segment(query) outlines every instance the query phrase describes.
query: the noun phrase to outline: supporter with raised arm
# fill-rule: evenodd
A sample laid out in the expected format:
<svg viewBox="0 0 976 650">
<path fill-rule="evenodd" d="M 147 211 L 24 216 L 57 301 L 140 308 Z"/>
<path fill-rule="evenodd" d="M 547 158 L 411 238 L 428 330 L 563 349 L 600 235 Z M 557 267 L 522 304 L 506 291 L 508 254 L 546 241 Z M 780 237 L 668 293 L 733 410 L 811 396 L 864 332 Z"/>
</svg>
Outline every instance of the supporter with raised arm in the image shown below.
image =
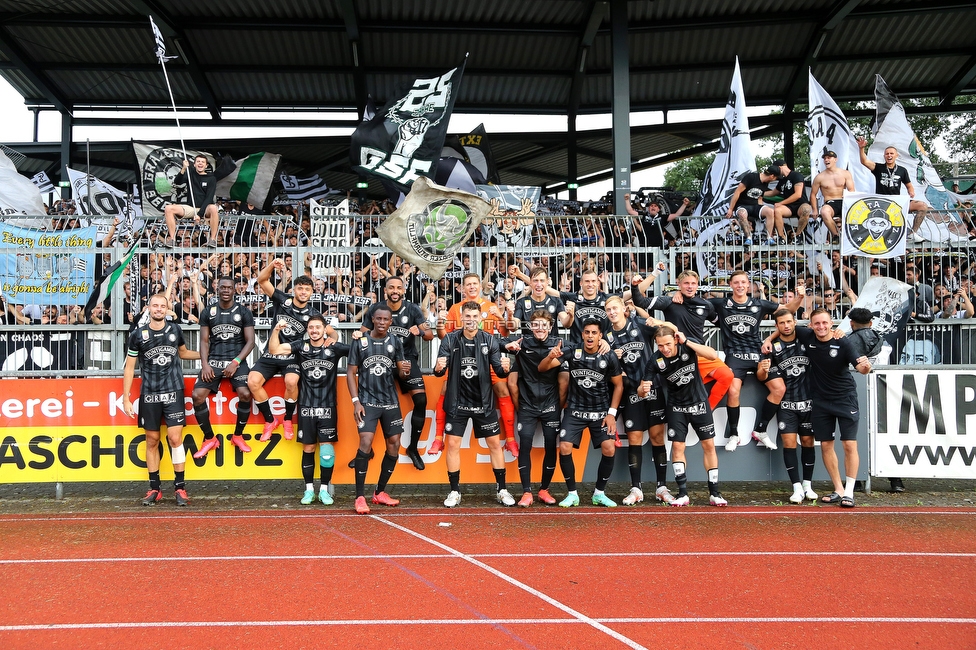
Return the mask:
<svg viewBox="0 0 976 650">
<path fill-rule="evenodd" d="M 901 187 L 905 188 L 910 198 L 909 210 L 915 214 L 909 237 L 914 242 L 921 242 L 925 239 L 919 235 L 918 231 L 927 214 L 929 208 L 927 204 L 915 199 L 915 190 L 910 177 L 906 168 L 897 164 L 898 152 L 896 147 L 892 146 L 886 147 L 883 154 L 884 160 L 882 165 L 868 158 L 866 150 L 868 146 L 867 140 L 860 135 L 857 139 L 861 164 L 871 172 L 876 182 L 875 193 L 880 195 L 897 196 L 901 194 Z"/>
</svg>

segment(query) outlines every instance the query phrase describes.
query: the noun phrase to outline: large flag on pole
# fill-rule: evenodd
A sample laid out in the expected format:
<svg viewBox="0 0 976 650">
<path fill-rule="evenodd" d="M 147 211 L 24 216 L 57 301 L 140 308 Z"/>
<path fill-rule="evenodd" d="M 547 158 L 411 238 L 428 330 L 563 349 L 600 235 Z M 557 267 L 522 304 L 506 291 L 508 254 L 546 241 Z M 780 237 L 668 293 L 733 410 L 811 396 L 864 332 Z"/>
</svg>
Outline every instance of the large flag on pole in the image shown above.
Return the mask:
<svg viewBox="0 0 976 650">
<path fill-rule="evenodd" d="M 825 151 L 832 151 L 837 154 L 836 168 L 849 170 L 853 176 L 855 189 L 860 192 L 873 192 L 875 188 L 875 181 L 869 170 L 860 163 L 858 145 L 843 112 L 809 71 L 809 111 L 807 121 L 808 134 L 810 138 L 810 156 L 811 180 L 825 169 L 822 158 Z"/>
<path fill-rule="evenodd" d="M 209 153 L 193 150 L 181 149 L 138 142 L 132 143 L 137 165 L 137 172 L 141 189 L 143 213 L 147 216 L 162 216 L 166 203 L 191 204 L 187 184 L 175 185 L 174 180 L 181 170 L 185 157 L 192 161 L 197 154 L 205 156 L 208 161 L 208 167 L 212 170 L 216 170 L 216 161 Z"/>
<path fill-rule="evenodd" d="M 436 185 L 425 177 L 420 177 L 413 183 L 410 191 L 399 208 L 380 225 L 377 232 L 384 244 L 432 278 L 437 281 L 453 263 L 456 254 L 470 238 L 490 210 L 490 205 L 479 197 L 469 193 Z"/>
<path fill-rule="evenodd" d="M 742 85 L 738 59 L 736 59 L 729 97 L 722 126 L 720 146 L 704 180 L 701 199 L 694 212 L 694 216 L 709 215 L 725 215 L 732 196 L 740 181 L 740 177 L 747 172 L 757 170 L 751 144 L 745 99 Z"/>
<path fill-rule="evenodd" d="M 109 216 L 123 218 L 127 216 L 136 216 L 141 215 L 141 208 L 132 204 L 131 198 L 122 191 L 95 177 L 71 168 L 66 168 L 69 181 L 78 206 L 83 216 Z"/>
<path fill-rule="evenodd" d="M 290 200 L 301 201 L 323 197 L 329 193 L 329 189 L 325 180 L 317 174 L 310 177 L 298 177 L 291 175 L 281 174 L 280 179 L 284 192 Z"/>
<path fill-rule="evenodd" d="M 269 203 L 274 198 L 270 193 L 271 185 L 275 178 L 281 159 L 281 155 L 263 152 L 249 154 L 246 158 L 235 161 L 235 168 L 226 176 L 217 181 L 216 196 L 228 198 L 257 206 L 266 211 Z M 228 162 L 230 157 L 226 156 Z"/>
<path fill-rule="evenodd" d="M 483 124 L 479 124 L 474 130 L 467 134 L 448 137 L 442 152 L 442 159 L 448 157 L 462 158 L 479 170 L 487 183 L 500 184 L 501 180 L 495 164 L 487 134 Z"/>
<path fill-rule="evenodd" d="M 405 192 L 419 176 L 433 177 L 441 153 L 464 67 L 463 64 L 435 78 L 416 78 L 408 88 L 396 95 L 370 119 L 365 119 L 352 135 L 351 160 L 355 169 L 391 182 Z"/>
<path fill-rule="evenodd" d="M 50 221 L 46 216 L 46 210 L 39 190 L 32 181 L 18 172 L 14 163 L 4 152 L 0 150 L 0 215 L 8 216 L 7 223 L 28 228 L 46 229 L 50 225 Z M 36 218 L 10 220 L 14 215 L 28 215 Z"/>
</svg>

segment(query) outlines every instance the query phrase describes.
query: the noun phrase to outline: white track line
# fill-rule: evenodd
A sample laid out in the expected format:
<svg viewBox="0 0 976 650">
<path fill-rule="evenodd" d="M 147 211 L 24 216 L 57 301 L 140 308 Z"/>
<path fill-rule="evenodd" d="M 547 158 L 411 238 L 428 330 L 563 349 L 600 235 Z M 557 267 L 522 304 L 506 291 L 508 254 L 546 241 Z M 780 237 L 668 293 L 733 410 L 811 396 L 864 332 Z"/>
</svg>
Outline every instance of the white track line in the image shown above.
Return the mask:
<svg viewBox="0 0 976 650">
<path fill-rule="evenodd" d="M 412 536 L 470 563 L 522 590 L 540 599 L 581 622 L 585 623 L 635 650 L 646 650 L 646 648 L 630 638 L 583 614 L 563 603 L 524 583 L 472 557 L 445 544 L 379 516 L 371 515 L 374 520 L 381 522 L 395 529 Z"/>
<path fill-rule="evenodd" d="M 777 556 L 794 558 L 803 557 L 886 557 L 919 558 L 931 557 L 944 558 L 976 558 L 976 553 L 962 552 L 872 552 L 850 551 L 766 551 L 759 553 L 746 553 L 733 551 L 697 552 L 617 552 L 595 553 L 586 552 L 574 553 L 476 553 L 466 554 L 470 558 L 503 559 L 507 558 L 526 559 L 608 557 L 620 558 L 731 557 L 747 559 Z M 422 554 L 350 554 L 346 555 L 283 555 L 217 556 L 147 557 L 36 558 L 0 559 L 0 565 L 37 564 L 132 563 L 149 562 L 198 562 L 293 561 L 323 560 L 332 561 L 350 560 L 459 559 L 455 554 L 438 555 Z"/>
<path fill-rule="evenodd" d="M 497 509 L 468 512 L 423 511 L 411 512 L 406 509 L 383 515 L 391 519 L 411 517 L 445 518 L 514 517 L 676 517 L 701 516 L 829 516 L 941 516 L 950 515 L 976 517 L 976 508 L 966 507 L 943 510 L 933 510 L 917 511 L 905 508 L 875 511 L 864 509 L 851 511 L 838 508 L 827 508 L 807 507 L 800 509 L 780 509 L 756 511 L 745 511 L 734 508 L 705 510 L 668 508 L 661 507 L 650 509 L 616 509 L 612 511 L 556 510 L 517 511 Z M 258 514 L 226 513 L 187 514 L 175 513 L 168 515 L 153 514 L 149 515 L 133 512 L 114 515 L 63 515 L 28 516 L 0 515 L 0 523 L 99 521 L 129 522 L 143 520 L 205 521 L 220 520 L 260 520 L 346 518 L 356 516 L 353 512 L 333 509 L 304 513 L 291 513 L 287 512 Z"/>
<path fill-rule="evenodd" d="M 918 617 L 760 617 L 711 617 L 611 618 L 588 619 L 584 618 L 554 619 L 536 618 L 528 619 L 366 619 L 339 620 L 199 621 L 171 621 L 57 624 L 0 625 L 0 632 L 51 631 L 100 629 L 151 629 L 170 628 L 277 627 L 320 626 L 326 627 L 349 626 L 413 625 L 432 626 L 505 625 L 590 625 L 591 621 L 597 624 L 667 624 L 676 623 L 687 624 L 710 623 L 728 624 L 745 623 L 777 624 L 788 623 L 810 624 L 815 623 L 865 624 L 874 623 L 905 624 L 939 624 L 976 625 L 976 618 Z"/>
</svg>

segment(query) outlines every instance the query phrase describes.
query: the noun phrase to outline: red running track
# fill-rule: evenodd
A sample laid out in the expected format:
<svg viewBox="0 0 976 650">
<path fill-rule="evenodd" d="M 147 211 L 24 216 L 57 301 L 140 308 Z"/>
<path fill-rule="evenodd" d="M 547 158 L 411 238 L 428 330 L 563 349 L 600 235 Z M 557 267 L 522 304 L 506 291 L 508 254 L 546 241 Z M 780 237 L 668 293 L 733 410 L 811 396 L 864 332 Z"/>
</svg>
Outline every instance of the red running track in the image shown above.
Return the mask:
<svg viewBox="0 0 976 650">
<path fill-rule="evenodd" d="M 385 509 L 367 517 L 322 509 L 309 513 L 134 513 L 98 516 L 0 516 L 0 564 L 5 592 L 0 610 L 0 647 L 177 647 L 548 648 L 976 648 L 976 510 L 781 509 L 669 510 L 658 508 L 565 511 L 539 508 L 526 511 Z"/>
</svg>

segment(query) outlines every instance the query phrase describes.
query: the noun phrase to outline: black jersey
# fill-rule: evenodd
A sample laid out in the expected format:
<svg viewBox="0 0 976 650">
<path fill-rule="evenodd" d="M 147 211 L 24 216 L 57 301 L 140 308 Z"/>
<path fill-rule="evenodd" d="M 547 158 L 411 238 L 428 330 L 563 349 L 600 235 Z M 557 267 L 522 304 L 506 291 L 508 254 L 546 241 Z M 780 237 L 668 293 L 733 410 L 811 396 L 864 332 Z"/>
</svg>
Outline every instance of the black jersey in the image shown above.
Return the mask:
<svg viewBox="0 0 976 650">
<path fill-rule="evenodd" d="M 137 328 L 129 335 L 127 356 L 138 358 L 141 366 L 141 396 L 176 393 L 182 396 L 184 389 L 184 379 L 179 357 L 179 348 L 185 344 L 181 328 L 176 323 L 166 322 L 162 329 L 154 330 L 147 324 Z"/>
<path fill-rule="evenodd" d="M 574 293 L 560 292 L 560 299 L 565 304 L 569 302 L 575 303 L 574 312 L 574 320 L 571 327 L 569 340 L 578 342 L 582 340 L 582 331 L 583 323 L 589 320 L 598 320 L 601 324 L 602 331 L 606 332 L 609 328 L 609 320 L 606 315 L 605 308 L 605 302 L 609 296 L 603 292 L 598 292 L 595 298 L 591 300 L 584 297 L 582 293 Z"/>
<path fill-rule="evenodd" d="M 739 180 L 745 187 L 738 197 L 735 207 L 742 207 L 746 206 L 757 205 L 765 192 L 769 189 L 768 184 L 762 182 L 758 172 L 746 172 Z"/>
<path fill-rule="evenodd" d="M 358 385 L 360 401 L 364 406 L 387 407 L 398 405 L 399 399 L 396 386 L 397 362 L 405 360 L 403 347 L 400 338 L 390 333 L 380 339 L 373 338 L 370 333 L 366 333 L 350 346 L 348 365 L 358 367 Z"/>
<path fill-rule="evenodd" d="M 559 393 L 558 384 L 558 375 L 561 370 L 557 367 L 543 373 L 539 373 L 538 366 L 560 339 L 552 335 L 542 342 L 533 336 L 523 337 L 520 350 L 515 357 L 514 371 L 518 373 L 519 407 L 520 411 L 540 413 L 558 404 Z"/>
<path fill-rule="evenodd" d="M 783 398 L 784 401 L 797 402 L 805 401 L 810 399 L 808 380 L 806 371 L 809 365 L 806 346 L 796 338 L 791 341 L 784 341 L 780 338 L 773 342 L 771 354 L 763 355 L 770 359 L 783 378 L 786 386 L 786 391 Z"/>
<path fill-rule="evenodd" d="M 447 335 L 441 342 L 437 357 L 447 357 L 447 365 L 444 371 L 434 373 L 440 377 L 446 371 L 449 375 L 444 402 L 445 413 L 452 418 L 486 414 L 495 408 L 494 397 L 489 373 L 489 369 L 493 369 L 498 377 L 505 377 L 509 374 L 502 368 L 500 347 L 495 337 L 483 331 L 479 330 L 471 340 L 466 337 L 463 330 L 456 330 Z"/>
<path fill-rule="evenodd" d="M 911 181 L 907 169 L 897 164 L 893 170 L 889 169 L 884 163 L 877 163 L 871 172 L 876 181 L 876 194 L 883 195 L 900 195 L 902 185 L 910 184 Z"/>
<path fill-rule="evenodd" d="M 796 190 L 796 186 L 805 183 L 803 175 L 797 171 L 793 170 L 787 176 L 780 179 L 777 184 L 776 189 L 778 194 L 785 199 L 791 197 Z M 806 197 L 805 193 L 801 193 L 800 197 L 795 201 L 787 205 L 794 205 L 799 206 L 810 202 Z"/>
<path fill-rule="evenodd" d="M 272 309 L 272 324 L 283 320 L 287 326 L 279 331 L 279 342 L 291 344 L 301 342 L 305 335 L 307 322 L 312 315 L 321 315 L 321 312 L 308 303 L 303 308 L 299 308 L 294 305 L 292 297 L 276 288 L 271 298 L 273 304 Z"/>
<path fill-rule="evenodd" d="M 339 358 L 349 355 L 349 345 L 335 343 L 329 346 L 314 346 L 308 341 L 293 344 L 292 351 L 296 361 L 300 367 L 300 379 L 298 405 L 306 407 L 336 407 L 336 382 L 339 371 Z"/>
<path fill-rule="evenodd" d="M 186 171 L 179 172 L 174 178 L 173 182 L 177 185 L 182 185 L 186 184 L 189 178 L 189 187 L 192 194 L 192 205 L 195 205 L 200 215 L 203 215 L 205 208 L 209 205 L 214 203 L 217 181 L 215 175 L 211 172 L 201 174 L 197 173 L 191 164 Z M 183 204 L 189 204 L 190 198 L 187 196 L 187 201 Z"/>
<path fill-rule="evenodd" d="M 708 393 L 705 389 L 699 373 L 697 353 L 686 344 L 677 344 L 677 354 L 670 358 L 665 357 L 659 350 L 655 352 L 652 362 L 657 378 L 656 384 L 660 387 L 665 386 L 667 393 L 667 402 L 669 406 L 682 407 L 695 406 L 708 401 Z"/>
<path fill-rule="evenodd" d="M 622 375 L 620 363 L 614 352 L 589 354 L 581 346 L 568 349 L 564 348 L 562 369 L 569 373 L 569 386 L 567 408 L 575 411 L 604 412 L 610 407 L 613 390 L 613 385 L 609 378 Z"/>
<path fill-rule="evenodd" d="M 612 350 L 621 350 L 620 365 L 625 378 L 625 388 L 630 392 L 634 392 L 638 383 L 652 378 L 653 371 L 650 365 L 653 349 L 652 345 L 656 328 L 649 327 L 641 321 L 631 317 L 627 319 L 625 325 L 620 331 L 612 328 L 604 335 Z"/>
<path fill-rule="evenodd" d="M 558 314 L 567 311 L 561 299 L 551 296 L 545 295 L 543 301 L 537 301 L 532 298 L 530 294 L 515 301 L 514 317 L 520 321 L 521 328 L 523 336 L 527 338 L 533 336 L 529 324 L 533 313 L 537 310 L 544 310 L 550 314 L 554 321 L 554 330 L 559 327 Z"/>
<path fill-rule="evenodd" d="M 252 312 L 244 306 L 235 302 L 231 308 L 227 309 L 220 308 L 219 303 L 205 308 L 199 319 L 200 327 L 209 327 L 209 339 L 208 360 L 229 361 L 235 358 L 241 351 L 245 344 L 244 329 L 254 327 L 254 318 Z"/>
<path fill-rule="evenodd" d="M 384 300 L 370 306 L 363 318 L 363 326 L 370 330 L 374 329 L 372 317 L 376 310 L 381 306 L 391 310 L 392 318 L 388 333 L 395 335 L 400 341 L 405 359 L 416 361 L 419 357 L 417 346 L 417 337 L 409 329 L 414 326 L 419 326 L 427 322 L 418 306 L 408 301 L 401 301 L 401 307 L 394 312 Z M 366 332 L 363 337 L 368 337 L 370 333 Z"/>
<path fill-rule="evenodd" d="M 649 299 L 636 290 L 632 295 L 636 306 L 648 311 L 655 310 L 660 311 L 665 315 L 665 320 L 673 323 L 690 341 L 705 345 L 704 332 L 704 322 L 715 320 L 715 308 L 709 301 L 696 296 L 691 298 L 682 295 L 682 304 L 674 303 L 670 296 L 657 296 Z"/>
<path fill-rule="evenodd" d="M 718 324 L 723 338 L 723 346 L 727 364 L 733 359 L 750 363 L 758 363 L 762 343 L 760 333 L 760 325 L 762 320 L 773 313 L 782 306 L 777 303 L 748 297 L 745 303 L 737 303 L 732 297 L 708 299 L 715 309 Z"/>
<path fill-rule="evenodd" d="M 819 341 L 811 328 L 797 327 L 796 331 L 797 339 L 806 346 L 809 359 L 809 386 L 812 399 L 853 405 L 852 409 L 857 410 L 857 400 L 856 385 L 848 367 L 856 365 L 857 355 L 850 343 L 844 339 L 831 339 L 825 342 Z"/>
</svg>

